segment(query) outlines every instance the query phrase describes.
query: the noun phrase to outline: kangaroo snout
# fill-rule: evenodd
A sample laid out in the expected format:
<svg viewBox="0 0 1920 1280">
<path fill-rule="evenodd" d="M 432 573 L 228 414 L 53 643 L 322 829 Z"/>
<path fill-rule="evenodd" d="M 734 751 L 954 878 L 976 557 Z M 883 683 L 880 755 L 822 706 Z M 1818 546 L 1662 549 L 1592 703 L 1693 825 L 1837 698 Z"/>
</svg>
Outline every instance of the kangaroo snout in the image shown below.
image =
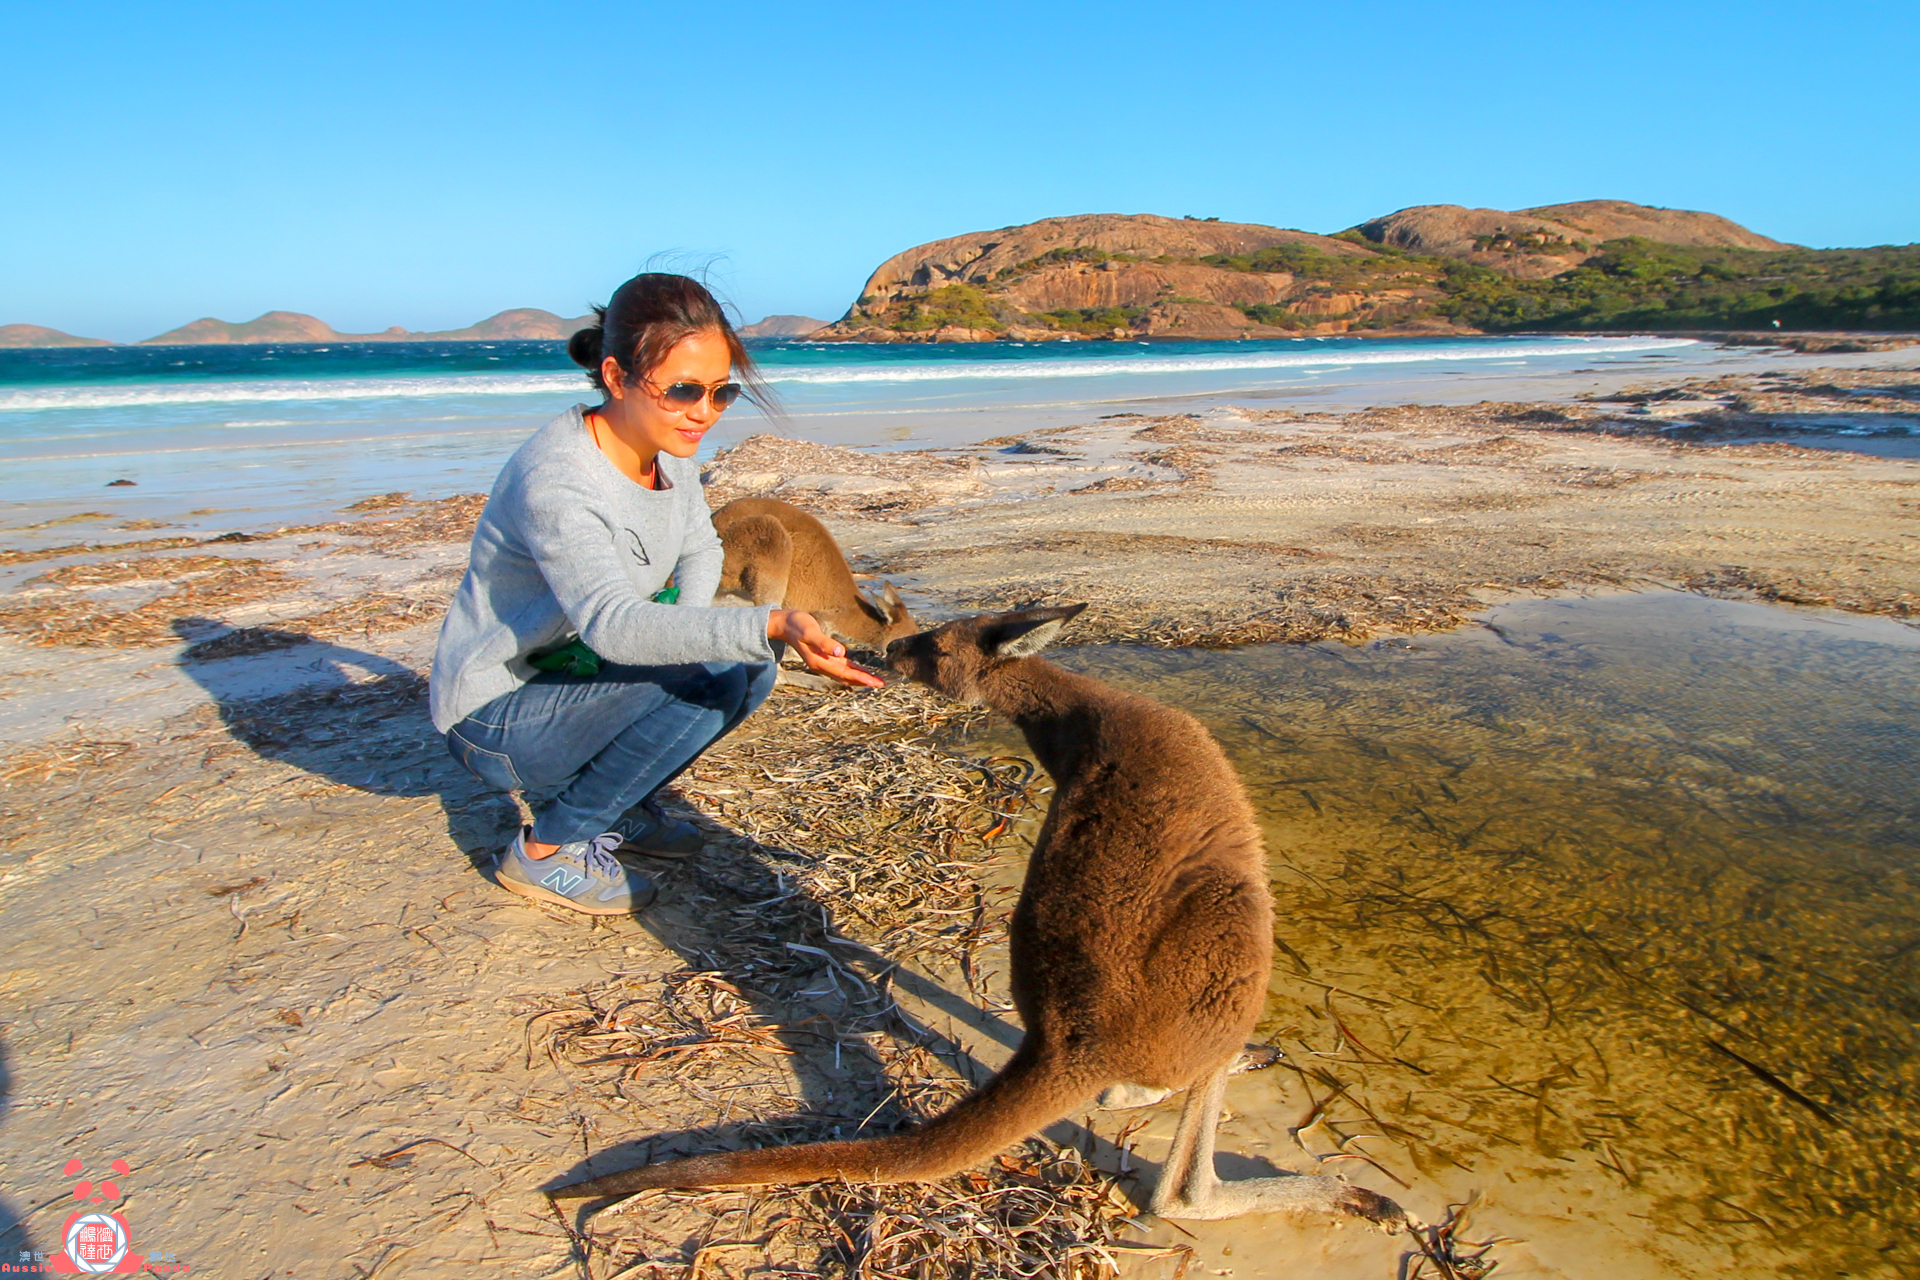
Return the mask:
<svg viewBox="0 0 1920 1280">
<path fill-rule="evenodd" d="M 1087 607 L 1084 603 L 1061 607 L 1037 608 L 1005 613 L 978 615 L 952 620 L 936 628 L 891 642 L 884 653 L 889 669 L 955 700 L 979 704 L 982 677 L 1010 661 L 1036 654 L 1055 639 L 1065 624 Z"/>
</svg>

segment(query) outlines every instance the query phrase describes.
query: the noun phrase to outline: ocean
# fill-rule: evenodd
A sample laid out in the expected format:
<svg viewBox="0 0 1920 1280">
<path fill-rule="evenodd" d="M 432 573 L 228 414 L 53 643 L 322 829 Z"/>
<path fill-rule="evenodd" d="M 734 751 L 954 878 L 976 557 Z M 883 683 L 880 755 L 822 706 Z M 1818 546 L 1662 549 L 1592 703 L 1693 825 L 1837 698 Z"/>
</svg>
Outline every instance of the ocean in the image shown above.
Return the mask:
<svg viewBox="0 0 1920 1280">
<path fill-rule="evenodd" d="M 244 530 L 312 519 L 373 494 L 407 490 L 422 498 L 485 490 L 512 449 L 551 415 L 594 397 L 561 343 L 523 341 L 0 350 L 0 534 L 89 512 L 194 529 Z M 764 430 L 831 444 L 894 448 L 950 445 L 1113 413 L 1167 413 L 1228 403 L 1338 409 L 1362 404 L 1559 398 L 1649 378 L 1759 368 L 1778 356 L 1673 337 L 1530 337 L 1410 339 L 1334 338 L 1236 342 L 863 345 L 780 342 L 756 344 L 756 355 L 782 403 L 778 416 L 742 401 L 707 438 L 708 453 Z"/>
</svg>

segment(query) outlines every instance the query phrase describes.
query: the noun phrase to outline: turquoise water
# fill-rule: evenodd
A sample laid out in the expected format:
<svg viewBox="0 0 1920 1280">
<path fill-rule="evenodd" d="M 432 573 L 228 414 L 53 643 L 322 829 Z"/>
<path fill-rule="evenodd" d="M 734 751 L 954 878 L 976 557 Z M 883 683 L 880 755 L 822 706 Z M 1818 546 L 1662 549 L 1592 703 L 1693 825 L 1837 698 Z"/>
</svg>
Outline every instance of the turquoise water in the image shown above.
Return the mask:
<svg viewBox="0 0 1920 1280">
<path fill-rule="evenodd" d="M 505 342 L 159 347 L 0 351 L 0 497 L 11 527 L 85 510 L 172 520 L 215 506 L 223 526 L 265 525 L 399 488 L 427 495 L 485 489 L 514 446 L 550 415 L 589 397 L 585 380 L 556 342 Z M 1225 401 L 1325 407 L 1399 401 L 1445 402 L 1567 393 L 1570 377 L 1712 369 L 1765 357 L 1672 338 L 1481 337 L 1436 339 L 1304 339 L 1260 342 L 994 344 L 885 346 L 772 343 L 757 350 L 786 413 L 778 422 L 750 405 L 734 409 L 709 438 L 711 449 L 768 429 L 831 443 L 898 447 L 962 443 L 1013 430 L 1119 412 L 1168 412 Z M 123 477 L 135 487 L 106 488 Z"/>
</svg>

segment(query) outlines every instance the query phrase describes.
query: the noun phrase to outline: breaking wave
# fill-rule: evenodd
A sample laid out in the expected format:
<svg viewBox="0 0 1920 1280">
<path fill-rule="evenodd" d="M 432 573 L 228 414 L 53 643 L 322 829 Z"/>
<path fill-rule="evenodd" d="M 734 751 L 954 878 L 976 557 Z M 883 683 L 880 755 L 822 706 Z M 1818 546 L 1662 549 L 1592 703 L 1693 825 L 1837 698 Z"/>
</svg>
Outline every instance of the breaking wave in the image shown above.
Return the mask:
<svg viewBox="0 0 1920 1280">
<path fill-rule="evenodd" d="M 1169 354 L 1166 349 L 1079 343 L 1071 355 L 1033 354 L 1014 357 L 991 355 L 979 348 L 924 353 L 891 348 L 870 354 L 857 348 L 801 346 L 770 352 L 761 369 L 769 382 L 804 387 L 1088 379 L 1525 359 L 1531 357 L 1585 358 L 1697 345 L 1693 339 L 1643 337 L 1544 340 L 1538 339 L 1448 341 L 1389 346 L 1377 340 L 1331 344 L 1308 339 L 1256 349 Z M 533 373 L 399 375 L 388 377 L 293 379 L 214 379 L 81 385 L 49 384 L 0 390 L 0 413 L 209 404 L 248 404 L 576 394 L 585 399 L 589 388 L 577 370 Z"/>
</svg>

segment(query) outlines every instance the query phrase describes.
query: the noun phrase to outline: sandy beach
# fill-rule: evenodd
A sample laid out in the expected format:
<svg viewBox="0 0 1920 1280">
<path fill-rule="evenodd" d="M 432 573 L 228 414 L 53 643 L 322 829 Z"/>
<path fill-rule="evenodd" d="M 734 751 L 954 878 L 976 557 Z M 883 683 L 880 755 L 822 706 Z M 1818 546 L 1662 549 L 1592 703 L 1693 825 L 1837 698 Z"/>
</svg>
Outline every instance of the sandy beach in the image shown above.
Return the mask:
<svg viewBox="0 0 1920 1280">
<path fill-rule="evenodd" d="M 1401 1201 L 1433 1227 L 1416 1241 L 1316 1223 L 1170 1227 L 1138 1217 L 1175 1111 L 1081 1115 L 947 1187 L 655 1195 L 584 1227 L 536 1194 L 548 1180 L 678 1151 L 888 1128 L 936 1110 L 1010 1051 L 1001 928 L 1047 784 L 982 716 L 898 686 L 873 696 L 785 690 L 684 779 L 675 804 L 715 833 L 709 856 L 657 867 L 662 903 L 635 921 L 587 924 L 505 894 L 486 878 L 520 811 L 450 761 L 424 716 L 424 674 L 480 499 L 390 496 L 313 524 L 222 539 L 71 516 L 0 551 L 1 928 L 6 936 L 0 1182 L 41 1189 L 3 1247 L 51 1252 L 72 1193 L 56 1174 L 71 1149 L 130 1161 L 123 1206 L 137 1245 L 218 1275 L 583 1275 L 595 1277 L 793 1274 L 1004 1274 L 1046 1258 L 1060 1275 L 1390 1276 L 1424 1256 L 1425 1274 L 1559 1276 L 1899 1274 L 1920 1256 L 1862 1226 L 1857 1247 L 1807 1246 L 1784 1228 L 1675 1229 L 1680 1192 L 1658 1186 L 1625 1135 L 1614 1181 L 1589 1162 L 1551 1181 L 1527 1160 L 1384 1154 L 1422 1126 L 1383 1085 L 1360 1117 L 1315 1072 L 1364 1068 L 1392 982 L 1352 995 L 1318 954 L 1274 990 L 1275 1046 L 1233 1089 L 1221 1147 L 1243 1165 L 1333 1169 Z M 926 450 L 861 451 L 755 436 L 713 462 L 709 500 L 770 493 L 821 512 L 861 572 L 893 582 L 927 619 L 1036 602 L 1088 601 L 1076 642 L 1207 649 L 1453 633 L 1504 602 L 1628 592 L 1678 592 L 1910 627 L 1920 612 L 1920 373 L 1907 356 L 1604 388 L 1603 398 L 1317 409 L 1250 403 L 1169 415 L 1123 412 Z M 1920 1211 L 1912 1190 L 1878 1177 L 1845 1206 L 1803 1210 L 1895 1224 Z M 1824 1137 L 1846 1158 L 1903 1165 L 1854 1125 Z M 1279 1034 L 1295 1021 L 1311 1027 L 1326 1065 Z M 1544 1084 L 1523 1101 L 1539 1136 Z"/>
</svg>

